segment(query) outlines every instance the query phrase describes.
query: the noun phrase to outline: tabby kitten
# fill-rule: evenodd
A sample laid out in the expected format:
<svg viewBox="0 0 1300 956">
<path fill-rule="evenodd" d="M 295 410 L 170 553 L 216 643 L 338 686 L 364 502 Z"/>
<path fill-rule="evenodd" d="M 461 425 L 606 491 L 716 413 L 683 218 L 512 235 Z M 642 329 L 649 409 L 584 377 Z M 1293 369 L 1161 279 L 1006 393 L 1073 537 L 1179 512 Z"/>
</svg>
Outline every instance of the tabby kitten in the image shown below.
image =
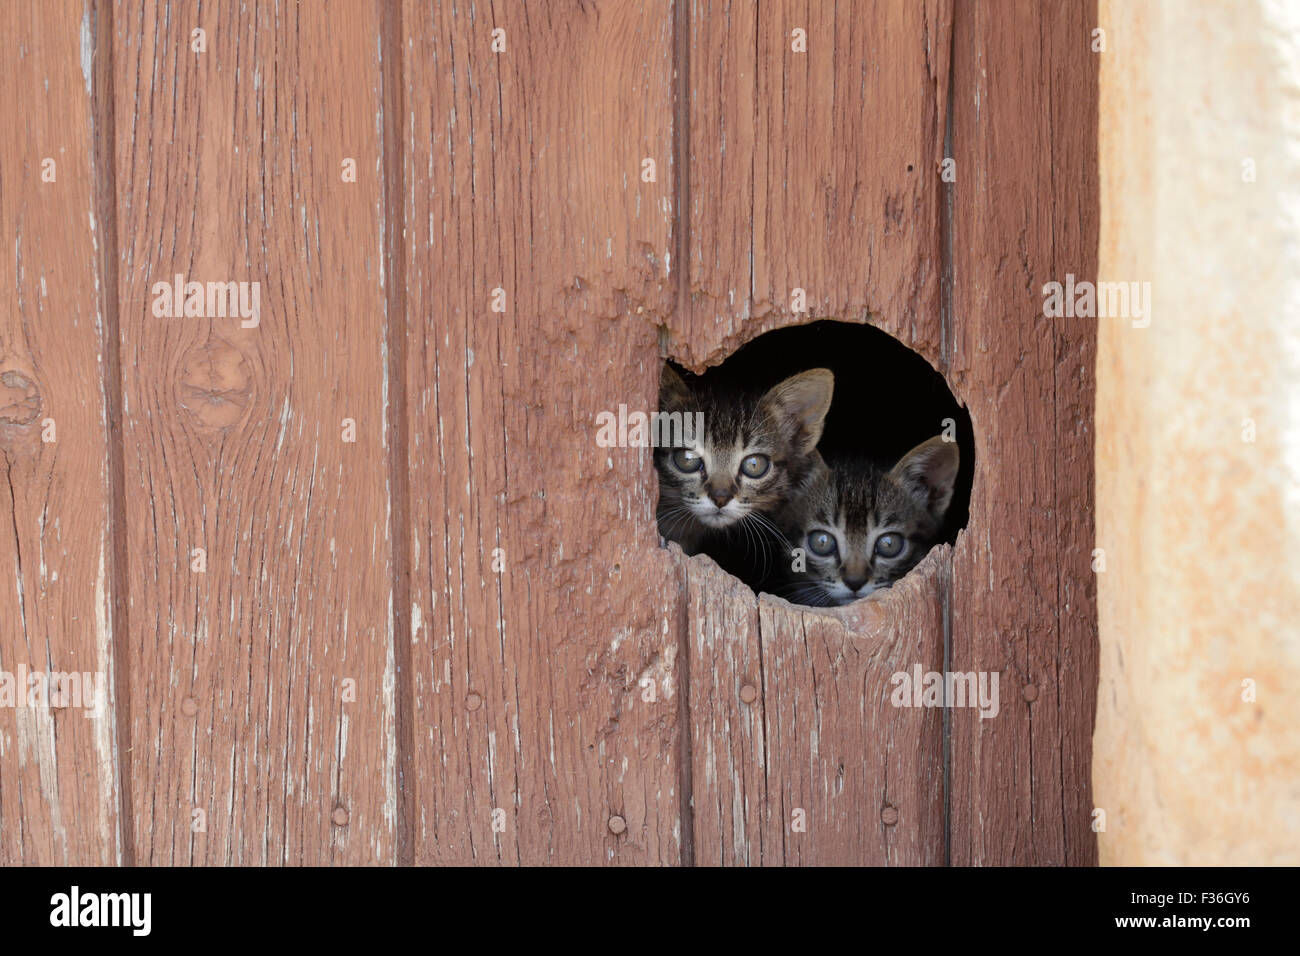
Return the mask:
<svg viewBox="0 0 1300 956">
<path fill-rule="evenodd" d="M 690 384 L 665 364 L 660 381 L 660 411 L 703 414 L 703 431 L 686 447 L 658 447 L 654 452 L 661 488 L 656 514 L 661 535 L 679 544 L 688 555 L 706 551 L 732 573 L 747 576 L 755 563 L 779 562 L 787 547 L 772 519 L 801 488 L 819 457 L 816 450 L 833 392 L 834 378 L 826 369 L 813 369 L 786 379 L 761 394 L 710 383 L 704 378 L 692 377 Z"/>
<path fill-rule="evenodd" d="M 913 448 L 888 472 L 872 463 L 836 457 L 814 473 L 803 496 L 786 509 L 779 522 L 792 548 L 803 548 L 803 558 L 787 565 L 773 590 L 792 602 L 816 605 L 845 605 L 892 584 L 913 568 L 939 539 L 959 466 L 958 445 L 936 436 Z"/>
</svg>

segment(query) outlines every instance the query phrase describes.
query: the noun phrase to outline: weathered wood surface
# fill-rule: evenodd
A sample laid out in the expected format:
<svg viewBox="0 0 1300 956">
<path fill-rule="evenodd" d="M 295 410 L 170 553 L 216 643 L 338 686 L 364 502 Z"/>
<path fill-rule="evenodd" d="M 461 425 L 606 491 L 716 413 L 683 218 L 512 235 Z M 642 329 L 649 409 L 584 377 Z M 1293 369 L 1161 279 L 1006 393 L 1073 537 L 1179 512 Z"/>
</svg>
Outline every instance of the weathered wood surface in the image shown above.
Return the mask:
<svg viewBox="0 0 1300 956">
<path fill-rule="evenodd" d="M 833 610 L 807 610 L 766 595 L 759 598 L 704 558 L 686 560 L 690 601 L 691 701 L 695 862 L 701 865 L 833 865 L 942 864 L 944 851 L 942 717 L 938 709 L 893 707 L 891 675 L 920 663 L 926 672 L 943 669 L 941 592 L 935 581 L 950 558 L 945 545 L 881 600 Z"/>
<path fill-rule="evenodd" d="M 972 496 L 970 524 L 954 556 L 951 648 L 954 669 L 1000 672 L 1002 709 L 996 720 L 982 720 L 970 710 L 952 710 L 951 854 L 953 864 L 1096 864 L 1097 847 L 1091 824 L 1090 758 L 1098 663 L 1095 578 L 1091 568 L 1093 533 L 1093 409 L 1096 320 L 1043 318 L 1043 284 L 1096 275 L 1099 216 L 1096 164 L 1097 56 L 1089 50 L 1096 4 L 1038 4 L 959 4 L 955 19 L 953 149 L 957 162 L 953 219 L 954 335 L 950 381 L 971 410 L 979 471 Z"/>
<path fill-rule="evenodd" d="M 378 12 L 371 5 L 194 5 L 116 7 L 113 24 L 118 262 L 128 553 L 129 657 L 120 664 L 130 688 L 129 735 L 136 863 L 143 864 L 392 863 L 396 858 L 395 665 L 390 615 L 392 579 L 386 480 L 382 182 L 378 166 L 381 87 Z M 260 324 L 246 328 L 240 318 L 157 318 L 152 286 L 179 273 L 200 281 L 258 281 L 262 289 Z M 341 162 L 356 157 L 357 183 L 342 182 Z M 192 52 L 192 29 L 206 29 L 207 52 Z M 206 550 L 206 572 L 195 573 L 193 549 Z M 344 419 L 355 421 L 355 442 L 345 442 Z M 194 811 L 207 817 L 196 833 Z"/>
<path fill-rule="evenodd" d="M 90 13 L 76 4 L 0 4 L 0 47 L 6 67 L 0 73 L 0 100 L 6 134 L 0 141 L 0 228 L 6 254 L 0 256 L 0 284 L 7 302 L 0 314 L 0 672 L 103 674 L 105 691 L 111 692 L 113 668 L 109 463 L 104 328 L 105 292 L 95 277 L 98 245 L 106 240 L 96 219 Z M 0 706 L 0 863 L 111 864 L 121 861 L 114 701 L 106 699 L 98 716 L 86 717 L 84 708 L 38 698 L 37 706 Z M 52 181 L 42 180 L 43 162 L 52 159 Z M 19 703 L 29 688 L 17 686 Z"/>
<path fill-rule="evenodd" d="M 652 516 L 656 489 L 649 449 L 596 447 L 594 420 L 600 410 L 653 409 L 658 379 L 657 329 L 673 302 L 672 11 L 667 3 L 555 6 L 468 4 L 456 8 L 409 1 L 402 10 L 408 124 L 405 137 L 412 580 L 414 745 L 409 793 L 415 863 L 679 863 L 682 859 L 678 651 L 683 624 L 673 568 L 657 542 Z M 656 182 L 640 178 L 645 158 L 656 161 Z M 504 52 L 492 52 L 492 30 L 503 30 Z M 610 817 L 621 817 L 623 832 L 611 832 Z M 499 288 L 504 312 L 490 307 Z"/>
<path fill-rule="evenodd" d="M 673 356 L 692 366 L 725 358 L 724 352 L 765 331 L 812 317 L 874 322 L 938 365 L 944 190 L 937 171 L 943 152 L 949 73 L 951 5 L 943 0 L 906 3 L 717 2 L 691 3 L 689 25 L 690 125 L 689 292 L 671 325 Z M 808 315 L 791 313 L 792 291 L 806 291 Z M 793 52 L 795 28 L 806 31 L 807 53 Z"/>
<path fill-rule="evenodd" d="M 0 710 L 0 862 L 193 863 L 943 864 L 1093 862 L 1087 777 L 1096 665 L 1091 549 L 1092 328 L 1041 319 L 1042 282 L 1095 272 L 1095 68 L 1087 44 L 1093 6 L 692 2 L 397 4 L 37 6 L 0 13 L 0 43 L 24 54 L 0 81 L 0 109 L 19 134 L 0 145 L 0 222 L 21 240 L 4 276 L 15 301 L 0 323 L 1 536 L 0 663 L 110 669 L 118 697 L 103 720 Z M 974 418 L 978 465 L 969 528 L 878 601 L 828 612 L 755 596 L 702 559 L 657 547 L 650 450 L 596 446 L 596 412 L 653 408 L 661 356 L 699 368 L 766 330 L 820 318 L 872 322 L 942 370 Z M 914 666 L 999 672 L 1000 716 L 890 705 L 891 675 Z M 261 320 L 154 317 L 152 286 L 179 273 L 199 281 L 261 281 Z M 66 148 L 57 186 L 39 184 L 39 157 Z M 41 444 L 34 415 L 58 419 L 58 444 Z M 806 290 L 808 313 L 792 313 L 793 289 Z M 955 184 L 938 176 L 946 155 L 956 160 Z M 206 53 L 191 50 L 193 28 L 206 29 Z"/>
<path fill-rule="evenodd" d="M 669 353 L 689 365 L 710 361 L 763 331 L 813 318 L 870 319 L 938 365 L 942 332 L 941 272 L 944 195 L 937 168 L 943 153 L 951 10 L 945 2 L 908 4 L 693 3 L 689 25 L 690 127 L 689 287 L 670 326 Z M 688 569 L 695 861 L 699 863 L 943 863 L 943 728 L 938 712 L 894 708 L 887 702 L 890 676 L 919 662 L 926 671 L 943 669 L 940 567 L 950 559 L 945 549 L 884 601 L 846 611 L 811 611 L 737 587 L 703 559 Z M 794 289 L 807 293 L 808 314 L 791 313 Z M 794 52 L 795 28 L 806 31 L 807 52 Z M 752 704 L 738 697 L 746 681 L 760 693 Z M 880 819 L 887 805 L 897 813 L 889 825 Z"/>
</svg>

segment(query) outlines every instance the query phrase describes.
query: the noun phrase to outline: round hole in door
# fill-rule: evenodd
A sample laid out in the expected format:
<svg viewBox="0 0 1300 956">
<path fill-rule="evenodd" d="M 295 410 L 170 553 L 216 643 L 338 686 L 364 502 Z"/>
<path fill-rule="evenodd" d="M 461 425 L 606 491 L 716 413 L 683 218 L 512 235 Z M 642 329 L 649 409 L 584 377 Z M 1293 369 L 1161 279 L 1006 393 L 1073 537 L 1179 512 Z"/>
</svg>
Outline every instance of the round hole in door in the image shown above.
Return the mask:
<svg viewBox="0 0 1300 956">
<path fill-rule="evenodd" d="M 699 376 L 668 361 L 662 370 L 655 460 L 660 492 L 656 515 L 662 541 L 675 542 L 688 554 L 704 553 L 756 591 L 769 591 L 795 603 L 822 606 L 849 604 L 887 588 L 907 574 L 937 543 L 952 542 L 968 520 L 974 449 L 970 418 L 942 377 L 923 357 L 886 333 L 869 325 L 821 321 L 763 334 Z"/>
</svg>

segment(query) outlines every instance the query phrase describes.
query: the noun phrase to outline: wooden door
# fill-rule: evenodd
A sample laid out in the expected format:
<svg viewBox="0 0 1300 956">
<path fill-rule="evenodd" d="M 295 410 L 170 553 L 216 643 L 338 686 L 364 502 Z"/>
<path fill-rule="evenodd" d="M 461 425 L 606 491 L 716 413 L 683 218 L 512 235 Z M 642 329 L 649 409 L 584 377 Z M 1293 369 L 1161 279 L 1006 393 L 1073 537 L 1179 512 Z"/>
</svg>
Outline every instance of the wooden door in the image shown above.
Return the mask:
<svg viewBox="0 0 1300 956">
<path fill-rule="evenodd" d="M 1095 862 L 1088 764 L 1097 672 L 1092 550 L 1093 327 L 1042 316 L 1043 283 L 1095 274 L 1097 215 L 1094 4 L 693 2 L 355 3 L 298 6 L 49 4 L 0 12 L 0 36 L 16 64 L 0 81 L 0 107 L 17 135 L 0 144 L 0 221 L 17 242 L 4 274 L 15 290 L 0 326 L 1 521 L 0 666 L 108 672 L 108 710 L 87 721 L 50 706 L 0 709 L 0 863 L 986 864 Z M 834 612 L 790 606 L 658 543 L 651 450 L 597 445 L 597 413 L 652 408 L 664 358 L 701 370 L 765 331 L 823 318 L 878 325 L 940 370 L 973 419 L 977 463 L 967 529 L 882 597 Z M 892 675 L 914 668 L 999 674 L 1000 713 L 892 705 Z M 174 277 L 262 283 L 261 321 L 155 315 L 152 288 Z M 44 157 L 58 157 L 58 179 L 41 181 Z"/>
</svg>

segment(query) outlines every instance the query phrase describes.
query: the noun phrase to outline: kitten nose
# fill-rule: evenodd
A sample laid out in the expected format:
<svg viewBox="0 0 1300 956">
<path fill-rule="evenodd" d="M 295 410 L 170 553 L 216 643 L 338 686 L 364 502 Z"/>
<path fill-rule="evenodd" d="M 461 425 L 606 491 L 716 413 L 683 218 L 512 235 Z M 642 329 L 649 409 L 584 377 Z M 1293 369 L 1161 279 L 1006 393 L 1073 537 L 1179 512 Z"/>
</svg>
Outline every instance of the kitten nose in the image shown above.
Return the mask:
<svg viewBox="0 0 1300 956">
<path fill-rule="evenodd" d="M 724 489 L 713 489 L 708 492 L 708 496 L 715 504 L 718 508 L 722 508 L 733 498 L 733 494 L 730 490 Z"/>
<path fill-rule="evenodd" d="M 850 590 L 856 592 L 866 583 L 866 577 L 844 577 L 843 582 Z"/>
</svg>

